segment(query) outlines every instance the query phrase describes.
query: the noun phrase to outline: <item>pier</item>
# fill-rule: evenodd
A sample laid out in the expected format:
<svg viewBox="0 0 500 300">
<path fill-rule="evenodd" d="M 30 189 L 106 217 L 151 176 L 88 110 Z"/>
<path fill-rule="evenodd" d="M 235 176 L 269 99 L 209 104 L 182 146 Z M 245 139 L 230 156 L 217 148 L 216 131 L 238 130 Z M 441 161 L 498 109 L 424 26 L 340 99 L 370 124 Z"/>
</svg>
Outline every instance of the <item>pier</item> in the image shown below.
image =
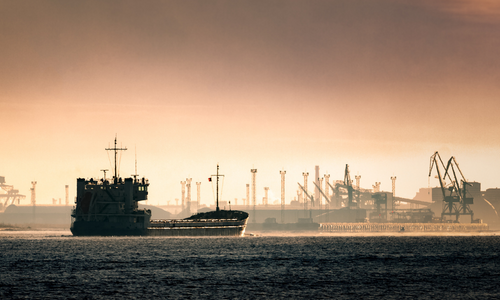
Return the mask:
<svg viewBox="0 0 500 300">
<path fill-rule="evenodd" d="M 444 223 L 320 223 L 319 231 L 328 232 L 403 232 L 473 232 L 488 231 L 489 229 L 488 225 L 480 223 L 476 224 Z"/>
</svg>

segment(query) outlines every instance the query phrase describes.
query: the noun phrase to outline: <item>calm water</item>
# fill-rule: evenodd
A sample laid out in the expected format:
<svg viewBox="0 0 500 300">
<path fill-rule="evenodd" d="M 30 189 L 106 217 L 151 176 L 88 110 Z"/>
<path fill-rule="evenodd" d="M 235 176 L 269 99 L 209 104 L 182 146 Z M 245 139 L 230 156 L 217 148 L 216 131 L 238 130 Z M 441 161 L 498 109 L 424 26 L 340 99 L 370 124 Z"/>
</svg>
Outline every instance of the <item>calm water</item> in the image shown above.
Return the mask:
<svg viewBox="0 0 500 300">
<path fill-rule="evenodd" d="M 416 236 L 383 236 L 363 237 L 357 236 L 277 237 L 211 238 L 149 238 L 141 237 L 111 238 L 78 238 L 56 232 L 52 233 L 0 233 L 0 299 L 38 298 L 63 299 L 73 298 L 108 299 L 162 298 L 169 299 L 193 298 L 232 299 L 316 299 L 320 298 L 347 299 L 451 299 L 477 299 L 500 298 L 500 236 L 454 236 L 448 237 Z"/>
</svg>

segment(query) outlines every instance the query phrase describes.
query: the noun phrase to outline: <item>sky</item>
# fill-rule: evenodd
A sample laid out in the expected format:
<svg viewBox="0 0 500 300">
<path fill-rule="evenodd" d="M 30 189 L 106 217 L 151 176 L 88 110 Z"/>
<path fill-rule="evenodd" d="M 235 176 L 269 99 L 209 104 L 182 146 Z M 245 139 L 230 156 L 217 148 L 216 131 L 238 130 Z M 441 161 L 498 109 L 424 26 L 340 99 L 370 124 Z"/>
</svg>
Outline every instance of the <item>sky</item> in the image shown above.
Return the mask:
<svg viewBox="0 0 500 300">
<path fill-rule="evenodd" d="M 119 146 L 128 148 L 120 158 L 120 175 L 125 178 L 135 173 L 135 156 L 137 160 L 137 173 L 150 181 L 149 204 L 173 204 L 175 198 L 181 198 L 181 180 L 193 179 L 192 199 L 196 197 L 195 182 L 201 182 L 201 203 L 214 203 L 213 189 L 207 178 L 216 172 L 217 163 L 224 175 L 223 200 L 246 198 L 246 186 L 251 180 L 250 168 L 257 168 L 257 202 L 261 202 L 265 187 L 269 187 L 273 202 L 280 197 L 280 170 L 286 170 L 286 203 L 297 195 L 298 182 L 303 182 L 302 172 L 310 172 L 310 190 L 315 165 L 320 165 L 320 175 L 331 174 L 330 180 L 342 180 L 347 163 L 352 176 L 361 174 L 361 187 L 370 188 L 377 181 L 385 191 L 392 191 L 391 176 L 396 176 L 396 196 L 412 198 L 420 188 L 438 185 L 434 172 L 429 179 L 429 158 L 437 150 L 445 161 L 452 156 L 456 158 L 467 180 L 481 182 L 483 190 L 500 186 L 499 167 L 500 55 L 500 2 L 491 0 L 344 0 L 153 1 L 70 1 L 0 0 L 0 122 L 2 145 L 0 152 L 0 175 L 27 197 L 24 203 L 29 204 L 31 181 L 37 181 L 37 203 L 46 204 L 65 196 L 64 185 L 70 185 L 70 199 L 74 199 L 77 178 L 102 177 L 102 169 L 111 169 L 111 154 L 105 151 L 117 136 Z"/>
</svg>

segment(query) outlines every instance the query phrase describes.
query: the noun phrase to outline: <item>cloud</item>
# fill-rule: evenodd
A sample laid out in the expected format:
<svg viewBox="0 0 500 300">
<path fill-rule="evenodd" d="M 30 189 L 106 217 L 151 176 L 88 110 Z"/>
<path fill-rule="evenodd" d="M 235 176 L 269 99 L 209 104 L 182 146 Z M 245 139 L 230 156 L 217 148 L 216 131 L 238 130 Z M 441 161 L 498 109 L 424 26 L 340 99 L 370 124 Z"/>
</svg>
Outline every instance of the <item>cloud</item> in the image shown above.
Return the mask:
<svg viewBox="0 0 500 300">
<path fill-rule="evenodd" d="M 430 1 L 424 1 L 426 6 L 430 6 L 454 16 L 461 18 L 468 21 L 484 23 L 500 23 L 500 1 L 494 0 L 448 0 L 436 1 L 432 0 Z"/>
</svg>

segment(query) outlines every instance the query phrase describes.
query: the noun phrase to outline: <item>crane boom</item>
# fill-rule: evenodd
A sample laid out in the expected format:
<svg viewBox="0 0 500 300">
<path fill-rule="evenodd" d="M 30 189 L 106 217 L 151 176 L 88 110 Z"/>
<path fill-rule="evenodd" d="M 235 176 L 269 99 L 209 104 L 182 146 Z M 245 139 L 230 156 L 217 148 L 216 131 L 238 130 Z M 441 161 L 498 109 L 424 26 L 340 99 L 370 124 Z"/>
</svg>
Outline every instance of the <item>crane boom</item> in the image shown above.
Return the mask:
<svg viewBox="0 0 500 300">
<path fill-rule="evenodd" d="M 434 165 L 436 166 L 436 170 L 438 174 L 438 177 L 441 188 L 443 195 L 443 197 L 446 197 L 445 189 L 445 185 L 442 178 L 441 179 L 441 174 L 438 163 L 437 158 L 439 158 L 439 160 L 444 169 L 444 164 L 438 152 L 437 151 L 431 156 L 430 160 L 429 177 L 431 176 Z"/>
<path fill-rule="evenodd" d="M 319 186 L 314 182 L 313 183 L 318 189 L 321 194 L 322 195 L 323 195 L 330 205 L 330 200 L 328 198 Z"/>
<path fill-rule="evenodd" d="M 299 182 L 298 184 L 299 186 L 305 194 L 311 201 L 314 206 L 314 197 L 310 195 L 309 194 Z"/>
<path fill-rule="evenodd" d="M 454 163 L 460 173 L 460 174 L 465 181 L 465 177 L 462 172 L 457 161 L 456 160 L 454 156 L 452 156 L 448 162 L 448 165 L 452 165 L 452 161 Z M 454 172 L 454 169 L 453 170 Z"/>
<path fill-rule="evenodd" d="M 328 182 L 327 183 L 330 187 L 332 190 L 333 191 L 335 191 L 337 189 L 335 188 Z"/>
<path fill-rule="evenodd" d="M 455 216 L 457 223 L 460 215 L 471 215 L 471 223 L 473 220 L 473 212 L 469 205 L 473 204 L 473 197 L 467 197 L 467 185 L 471 186 L 471 184 L 467 182 L 456 160 L 453 156 L 448 160 L 446 168 L 437 151 L 431 157 L 429 176 L 430 177 L 432 170 L 435 164 L 443 195 L 443 209 L 441 215 L 441 219 L 445 216 Z M 445 171 L 442 178 L 441 175 L 438 162 L 438 158 Z M 445 180 L 447 177 L 451 182 L 450 186 L 446 189 L 443 180 Z M 456 167 L 461 176 L 461 182 L 457 177 Z M 449 190 L 449 195 L 446 195 L 446 190 Z M 460 182 L 463 184 L 461 189 Z"/>
</svg>

